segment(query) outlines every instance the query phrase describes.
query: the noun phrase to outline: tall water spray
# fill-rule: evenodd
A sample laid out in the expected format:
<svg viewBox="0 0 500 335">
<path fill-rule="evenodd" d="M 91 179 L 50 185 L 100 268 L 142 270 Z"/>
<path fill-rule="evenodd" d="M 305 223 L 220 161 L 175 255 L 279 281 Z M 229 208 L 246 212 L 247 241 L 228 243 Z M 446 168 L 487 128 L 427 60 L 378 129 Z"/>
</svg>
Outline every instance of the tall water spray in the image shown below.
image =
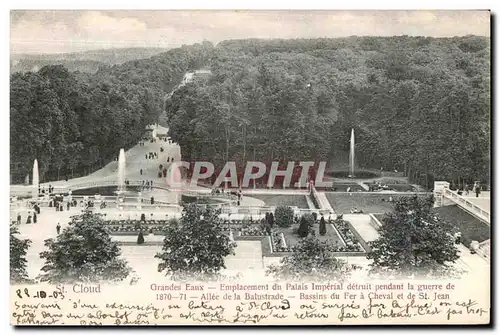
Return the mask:
<svg viewBox="0 0 500 335">
<path fill-rule="evenodd" d="M 349 176 L 352 177 L 354 177 L 354 173 L 355 157 L 354 146 L 355 148 L 355 140 L 354 129 L 351 130 L 350 147 L 349 163 L 350 165 Z"/>
<path fill-rule="evenodd" d="M 121 148 L 119 153 L 118 164 L 118 191 L 121 192 L 125 191 L 125 153 L 123 148 Z"/>
<path fill-rule="evenodd" d="M 32 179 L 33 193 L 33 197 L 39 196 L 38 195 L 39 177 L 39 172 L 37 159 L 35 159 L 33 165 L 33 174 Z"/>
</svg>

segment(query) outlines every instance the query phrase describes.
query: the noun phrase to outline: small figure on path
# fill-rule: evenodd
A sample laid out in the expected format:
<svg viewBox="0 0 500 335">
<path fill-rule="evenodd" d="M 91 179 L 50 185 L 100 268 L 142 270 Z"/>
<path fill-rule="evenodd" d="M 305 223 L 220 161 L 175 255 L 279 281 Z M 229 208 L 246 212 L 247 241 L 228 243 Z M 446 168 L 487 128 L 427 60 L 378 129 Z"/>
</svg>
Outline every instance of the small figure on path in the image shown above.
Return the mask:
<svg viewBox="0 0 500 335">
<path fill-rule="evenodd" d="M 20 224 L 21 224 L 21 221 L 22 219 L 20 214 L 18 214 L 17 219 L 17 223 Z"/>
<path fill-rule="evenodd" d="M 479 184 L 478 184 L 475 189 L 476 197 L 477 198 L 478 198 L 480 193 L 481 193 L 481 189 Z"/>
<path fill-rule="evenodd" d="M 56 227 L 56 231 L 59 236 L 60 232 L 61 227 L 59 222 Z"/>
<path fill-rule="evenodd" d="M 34 212 L 33 217 L 33 223 L 37 223 L 37 216 L 36 212 Z"/>
<path fill-rule="evenodd" d="M 143 170 L 141 168 L 140 170 L 140 175 L 144 174 L 143 173 Z"/>
<path fill-rule="evenodd" d="M 151 197 L 150 201 L 152 205 L 153 203 L 154 205 L 154 197 Z"/>
<path fill-rule="evenodd" d="M 70 202 L 67 202 L 67 211 L 71 210 L 70 209 Z"/>
<path fill-rule="evenodd" d="M 32 222 L 32 216 L 30 215 L 28 215 L 27 219 L 26 224 L 31 224 Z"/>
</svg>

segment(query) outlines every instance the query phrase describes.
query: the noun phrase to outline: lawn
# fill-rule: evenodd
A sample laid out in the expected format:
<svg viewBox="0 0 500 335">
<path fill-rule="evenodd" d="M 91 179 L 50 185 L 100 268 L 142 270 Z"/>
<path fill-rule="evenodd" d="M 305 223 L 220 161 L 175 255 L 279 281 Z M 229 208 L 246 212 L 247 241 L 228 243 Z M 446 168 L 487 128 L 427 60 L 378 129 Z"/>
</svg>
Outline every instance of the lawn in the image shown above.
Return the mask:
<svg viewBox="0 0 500 335">
<path fill-rule="evenodd" d="M 414 192 L 415 190 L 416 189 L 412 186 L 408 184 L 385 184 L 390 188 L 388 189 L 393 190 L 399 192 L 408 192 L 406 191 Z M 366 184 L 369 186 L 374 187 L 377 185 L 375 183 Z M 380 183 L 383 185 L 386 183 Z"/>
<path fill-rule="evenodd" d="M 264 201 L 267 206 L 277 206 L 281 205 L 290 206 L 295 206 L 299 208 L 308 209 L 309 207 L 307 203 L 306 196 L 304 195 L 284 195 L 256 194 L 252 194 L 248 196 Z"/>
<path fill-rule="evenodd" d="M 323 236 L 319 235 L 319 223 L 315 223 L 313 229 L 315 232 L 317 238 L 321 241 L 329 241 L 334 246 L 344 246 L 344 244 L 339 237 L 330 224 L 326 223 L 326 227 L 327 233 Z M 288 247 L 290 247 L 298 244 L 301 238 L 295 231 L 297 230 L 299 224 L 295 224 L 290 227 L 284 228 L 286 227 L 279 227 L 276 229 L 280 232 L 284 232 L 283 233 Z"/>
<path fill-rule="evenodd" d="M 332 187 L 333 188 L 334 188 L 336 192 L 347 192 L 347 188 L 349 187 L 350 188 L 350 192 L 364 192 L 365 190 L 364 188 L 357 184 L 339 183 L 334 183 Z M 332 188 L 331 191 L 333 191 Z"/>
<path fill-rule="evenodd" d="M 432 209 L 442 219 L 452 223 L 453 225 L 457 227 L 462 234 L 463 239 L 463 243 L 467 248 L 473 240 L 480 242 L 490 239 L 490 227 L 481 221 L 460 208 L 456 205 L 449 206 L 445 206 Z"/>
<path fill-rule="evenodd" d="M 330 193 L 325 193 L 328 200 L 337 214 L 343 213 L 346 214 L 350 213 L 351 209 L 355 207 L 365 213 L 385 213 L 393 210 L 393 204 L 388 201 L 391 195 L 394 201 L 403 195 L 385 194 L 361 193 L 336 193 L 328 192 Z M 411 194 L 407 195 L 411 197 Z"/>
</svg>

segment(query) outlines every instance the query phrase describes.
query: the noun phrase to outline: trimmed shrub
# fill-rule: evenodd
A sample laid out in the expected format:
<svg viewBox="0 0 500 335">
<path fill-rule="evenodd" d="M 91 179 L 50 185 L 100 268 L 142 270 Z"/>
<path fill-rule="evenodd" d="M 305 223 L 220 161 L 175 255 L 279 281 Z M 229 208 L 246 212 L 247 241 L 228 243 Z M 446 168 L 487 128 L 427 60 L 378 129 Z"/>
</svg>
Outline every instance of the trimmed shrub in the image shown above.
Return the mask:
<svg viewBox="0 0 500 335">
<path fill-rule="evenodd" d="M 306 218 L 303 215 L 300 220 L 299 228 L 298 228 L 297 232 L 300 237 L 307 237 L 307 236 L 309 233 L 309 225 Z"/>
<path fill-rule="evenodd" d="M 322 236 L 326 235 L 326 223 L 324 217 L 321 217 L 319 225 L 319 234 Z"/>
<path fill-rule="evenodd" d="M 293 209 L 289 206 L 278 206 L 275 211 L 274 220 L 276 224 L 280 227 L 290 227 L 293 223 L 294 218 L 294 214 Z"/>
<path fill-rule="evenodd" d="M 137 242 L 138 246 L 139 245 L 144 243 L 144 239 L 142 231 L 140 231 L 138 235 Z"/>
</svg>

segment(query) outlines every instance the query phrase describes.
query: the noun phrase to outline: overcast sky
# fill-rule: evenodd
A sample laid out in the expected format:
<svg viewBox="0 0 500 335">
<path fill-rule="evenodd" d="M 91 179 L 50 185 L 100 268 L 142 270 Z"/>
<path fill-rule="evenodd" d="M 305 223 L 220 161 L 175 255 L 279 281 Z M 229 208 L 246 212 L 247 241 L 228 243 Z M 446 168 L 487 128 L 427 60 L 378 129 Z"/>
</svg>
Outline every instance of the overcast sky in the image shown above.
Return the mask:
<svg viewBox="0 0 500 335">
<path fill-rule="evenodd" d="M 301 38 L 357 36 L 387 36 L 400 35 L 446 37 L 472 34 L 486 36 L 490 36 L 490 13 L 486 11 L 149 11 L 122 11 L 118 10 L 102 11 L 11 11 L 11 34 L 10 39 L 11 53 L 58 53 L 117 47 L 156 47 L 169 48 L 208 40 L 215 43 L 228 39 L 255 38 Z"/>
</svg>

